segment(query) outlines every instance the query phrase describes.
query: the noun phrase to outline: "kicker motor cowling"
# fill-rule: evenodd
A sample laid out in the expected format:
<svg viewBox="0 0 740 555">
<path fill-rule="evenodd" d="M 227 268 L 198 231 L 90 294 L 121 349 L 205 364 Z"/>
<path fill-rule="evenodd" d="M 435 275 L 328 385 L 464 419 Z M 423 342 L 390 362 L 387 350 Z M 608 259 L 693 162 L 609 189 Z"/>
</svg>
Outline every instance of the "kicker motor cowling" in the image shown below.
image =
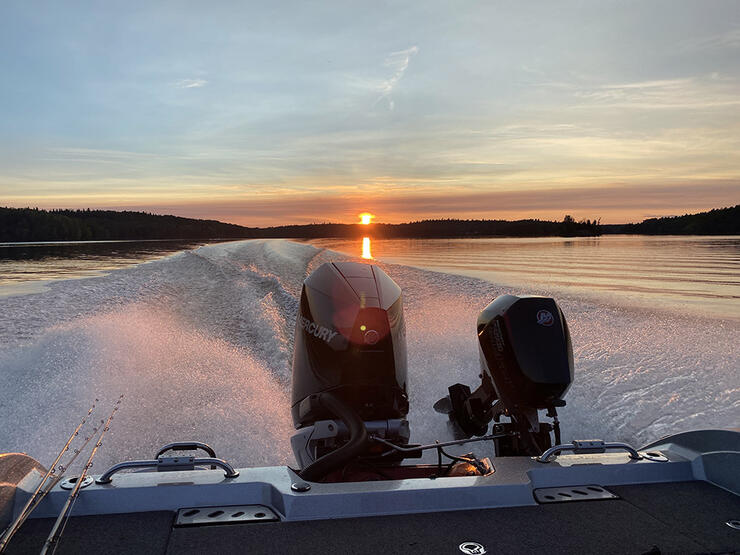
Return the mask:
<svg viewBox="0 0 740 555">
<path fill-rule="evenodd" d="M 351 421 L 359 431 L 361 423 L 365 431 L 396 442 L 407 443 L 409 435 L 408 424 L 404 417 L 408 414 L 406 341 L 401 289 L 388 275 L 375 265 L 348 262 L 324 263 L 305 279 L 302 290 L 296 326 L 292 378 L 292 418 L 298 432 L 290 439 L 298 464 L 305 470 L 324 456 L 353 441 Z M 356 439 L 353 456 L 362 455 L 368 443 Z"/>
<path fill-rule="evenodd" d="M 574 367 L 570 335 L 564 315 L 554 299 L 545 297 L 504 295 L 495 299 L 478 315 L 477 328 L 481 366 L 481 384 L 473 393 L 465 384 L 455 384 L 449 388 L 449 416 L 465 437 L 481 436 L 486 433 L 492 419 L 498 423 L 503 415 L 512 421 L 496 425 L 493 431 L 511 433 L 504 439 L 495 441 L 497 455 L 537 455 L 551 446 L 550 431 L 554 432 L 556 443 L 560 440 L 556 409 L 565 405 L 564 396 L 573 381 Z M 553 424 L 539 422 L 538 410 L 548 410 L 547 415 L 553 418 Z"/>
<path fill-rule="evenodd" d="M 573 380 L 573 358 L 570 334 L 562 311 L 554 300 L 546 297 L 504 295 L 495 299 L 479 314 L 477 325 L 482 371 L 491 377 L 497 396 L 508 410 L 513 412 L 530 409 L 546 409 L 553 405 L 558 406 Z"/>
</svg>

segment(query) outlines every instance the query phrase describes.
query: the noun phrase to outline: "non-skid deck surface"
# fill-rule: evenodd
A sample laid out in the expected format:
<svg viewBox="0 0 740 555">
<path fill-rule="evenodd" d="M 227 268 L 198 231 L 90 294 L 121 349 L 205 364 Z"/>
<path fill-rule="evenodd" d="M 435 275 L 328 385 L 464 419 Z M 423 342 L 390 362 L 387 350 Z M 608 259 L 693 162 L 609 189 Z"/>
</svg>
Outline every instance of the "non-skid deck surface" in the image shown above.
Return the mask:
<svg viewBox="0 0 740 555">
<path fill-rule="evenodd" d="M 622 499 L 551 504 L 538 506 L 300 522 L 282 522 L 173 528 L 174 513 L 160 512 L 72 518 L 59 546 L 57 554 L 80 553 L 152 553 L 178 555 L 186 553 L 253 553 L 257 554 L 324 553 L 360 554 L 381 553 L 441 553 L 460 554 L 459 545 L 466 542 L 478 542 L 490 553 L 740 553 L 740 532 L 726 525 L 727 520 L 740 518 L 740 497 L 703 482 L 680 483 L 614 487 L 610 489 Z M 51 518 L 27 522 L 19 535 L 13 540 L 9 553 L 37 553 L 52 524 Z"/>
</svg>

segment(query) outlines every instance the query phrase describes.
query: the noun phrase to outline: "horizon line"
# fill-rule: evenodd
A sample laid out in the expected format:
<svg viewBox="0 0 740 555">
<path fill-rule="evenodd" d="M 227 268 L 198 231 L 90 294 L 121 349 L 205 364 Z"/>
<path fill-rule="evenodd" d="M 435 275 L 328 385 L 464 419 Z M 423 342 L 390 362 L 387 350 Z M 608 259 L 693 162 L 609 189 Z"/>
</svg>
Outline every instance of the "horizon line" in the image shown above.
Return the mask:
<svg viewBox="0 0 740 555">
<path fill-rule="evenodd" d="M 269 229 L 287 227 L 298 227 L 324 225 L 366 226 L 369 230 L 373 225 L 393 226 L 406 225 L 418 223 L 444 221 L 477 222 L 509 222 L 534 221 L 558 223 L 563 221 L 570 214 L 565 214 L 562 220 L 557 220 L 535 217 L 528 217 L 511 219 L 499 218 L 468 218 L 454 217 L 442 218 L 438 217 L 396 222 L 389 222 L 375 221 L 368 224 L 357 222 L 348 223 L 346 222 L 330 221 L 302 223 L 292 223 L 262 226 L 258 225 L 251 226 L 205 217 L 197 217 L 183 216 L 172 213 L 163 213 L 154 209 L 150 211 L 140 210 L 84 207 L 86 208 L 44 208 L 37 206 L 0 206 L 0 209 L 23 210 L 34 210 L 50 212 L 57 211 L 72 211 L 111 212 L 120 213 L 129 212 L 161 217 L 174 217 L 199 221 L 212 221 L 227 225 L 232 225 L 248 229 Z M 645 218 L 641 221 L 616 223 L 600 223 L 600 218 L 587 218 L 575 219 L 578 223 L 587 221 L 598 222 L 598 225 L 613 227 L 638 224 L 652 219 L 673 218 L 707 213 L 716 210 L 729 209 L 740 205 L 732 204 L 727 206 L 721 206 L 695 212 L 689 212 L 682 214 L 669 214 Z"/>
</svg>

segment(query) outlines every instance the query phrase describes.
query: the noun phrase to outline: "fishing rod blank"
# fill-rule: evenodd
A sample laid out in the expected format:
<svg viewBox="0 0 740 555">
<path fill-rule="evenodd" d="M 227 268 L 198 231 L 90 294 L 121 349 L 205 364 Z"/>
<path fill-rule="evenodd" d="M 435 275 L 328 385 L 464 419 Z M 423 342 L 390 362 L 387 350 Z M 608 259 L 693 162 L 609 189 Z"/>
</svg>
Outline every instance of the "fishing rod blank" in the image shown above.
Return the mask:
<svg viewBox="0 0 740 555">
<path fill-rule="evenodd" d="M 90 441 L 100 429 L 99 425 L 95 427 L 85 439 L 82 445 L 77 450 L 76 448 L 74 454 L 64 466 L 60 465 L 60 471 L 50 483 L 40 494 L 36 500 L 23 517 L 23 522 L 28 517 L 43 500 L 46 496 L 56 485 L 63 477 L 65 471 L 69 469 L 76 459 L 84 450 Z M 102 425 L 104 421 L 100 420 L 100 425 Z"/>
<path fill-rule="evenodd" d="M 57 471 L 57 466 L 62 457 L 69 449 L 70 445 L 94 410 L 98 399 L 95 399 L 95 401 L 72 433 L 33 493 L 20 512 L 18 517 L 9 525 L 0 539 L 0 553 L 4 551 L 8 543 L 12 537 L 18 530 L 32 510 L 32 504 L 34 508 L 38 504 L 40 492 L 47 481 Z M 69 467 L 68 463 L 61 472 L 62 473 Z"/>
<path fill-rule="evenodd" d="M 20 514 L 16 520 L 14 533 L 19 529 L 36 508 L 61 480 L 66 470 L 69 469 L 76 459 L 99 430 L 99 426 L 96 426 L 86 438 L 81 446 L 75 450 L 74 454 L 65 465 L 59 465 L 59 471 L 51 481 L 36 495 L 35 502 L 33 496 L 31 499 L 32 503 L 25 511 Z M 12 534 L 10 534 L 7 539 L 6 543 L 10 541 Z M 104 422 L 100 420 L 100 426 Z"/>
<path fill-rule="evenodd" d="M 88 471 L 92 466 L 93 459 L 102 443 L 105 433 L 109 430 L 110 424 L 121 403 L 124 396 L 122 394 L 118 400 L 104 425 L 102 430 L 79 477 L 76 482 L 55 522 L 51 531 L 40 553 L 41 555 L 45 555 L 53 545 L 52 555 L 55 552 L 59 541 L 66 527 L 71 510 L 79 494 L 82 485 L 87 475 Z"/>
</svg>

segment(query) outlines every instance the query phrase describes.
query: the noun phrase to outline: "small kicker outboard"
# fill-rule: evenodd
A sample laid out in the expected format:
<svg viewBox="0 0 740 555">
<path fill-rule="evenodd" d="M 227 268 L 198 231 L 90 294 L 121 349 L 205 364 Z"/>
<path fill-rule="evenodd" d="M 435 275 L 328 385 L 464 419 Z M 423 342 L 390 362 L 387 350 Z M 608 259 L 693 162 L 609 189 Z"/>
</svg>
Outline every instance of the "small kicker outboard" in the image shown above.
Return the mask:
<svg viewBox="0 0 740 555">
<path fill-rule="evenodd" d="M 479 315 L 477 325 L 481 366 L 481 384 L 473 393 L 467 385 L 455 384 L 449 388 L 449 396 L 435 403 L 435 410 L 447 413 L 464 437 L 486 435 L 490 421 L 496 421 L 493 432 L 503 437 L 494 439 L 497 456 L 520 455 L 538 456 L 551 445 L 550 431 L 555 434 L 555 443 L 560 443 L 560 432 L 556 409 L 565 405 L 564 396 L 573 381 L 574 369 L 571 340 L 567 324 L 561 309 L 553 299 L 544 297 L 503 295 L 491 302 Z M 538 410 L 548 410 L 547 415 L 553 419 L 553 424 L 539 422 Z M 510 422 L 499 423 L 502 416 L 509 417 Z"/>
<path fill-rule="evenodd" d="M 292 418 L 298 431 L 290 440 L 303 479 L 317 480 L 371 450 L 368 434 L 402 445 L 407 444 L 409 439 L 407 381 L 407 353 L 401 288 L 376 265 L 349 262 L 324 263 L 307 277 L 303 284 L 296 326 L 292 379 Z"/>
</svg>

